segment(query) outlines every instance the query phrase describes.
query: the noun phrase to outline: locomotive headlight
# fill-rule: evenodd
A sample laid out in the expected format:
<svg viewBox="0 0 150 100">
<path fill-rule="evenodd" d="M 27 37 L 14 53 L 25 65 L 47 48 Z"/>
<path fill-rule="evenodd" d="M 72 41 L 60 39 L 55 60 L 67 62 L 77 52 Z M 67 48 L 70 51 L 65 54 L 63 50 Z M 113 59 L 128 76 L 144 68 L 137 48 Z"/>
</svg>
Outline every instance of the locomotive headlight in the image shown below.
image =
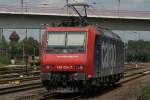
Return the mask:
<svg viewBox="0 0 150 100">
<path fill-rule="evenodd" d="M 49 70 L 50 68 L 49 64 L 48 66 L 47 64 L 46 69 Z"/>
<path fill-rule="evenodd" d="M 46 65 L 46 69 L 48 70 L 53 67 L 51 66 L 53 65 Z"/>
<path fill-rule="evenodd" d="M 85 68 L 82 66 L 80 66 L 79 69 L 83 70 Z"/>
</svg>

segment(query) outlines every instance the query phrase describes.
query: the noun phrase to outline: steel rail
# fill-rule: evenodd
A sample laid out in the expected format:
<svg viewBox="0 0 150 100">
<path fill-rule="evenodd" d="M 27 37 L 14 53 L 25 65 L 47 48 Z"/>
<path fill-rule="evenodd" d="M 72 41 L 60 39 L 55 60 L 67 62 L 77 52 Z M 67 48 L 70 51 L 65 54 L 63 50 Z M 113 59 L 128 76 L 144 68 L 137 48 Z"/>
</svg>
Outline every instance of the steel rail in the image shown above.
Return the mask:
<svg viewBox="0 0 150 100">
<path fill-rule="evenodd" d="M 120 80 L 120 84 L 123 84 L 136 79 L 150 74 L 150 70 L 148 70 L 146 71 L 140 72 L 132 74 L 127 76 L 121 81 Z"/>
<path fill-rule="evenodd" d="M 6 79 L 2 79 L 0 80 L 0 84 L 8 84 L 9 82 L 20 81 L 22 82 L 23 81 L 38 80 L 40 79 L 40 76 L 35 76 L 33 77 L 24 77 L 14 78 Z"/>
<path fill-rule="evenodd" d="M 0 88 L 0 95 L 5 94 L 12 93 L 16 92 L 23 91 L 31 89 L 40 88 L 42 87 L 42 85 L 41 81 L 38 81 L 36 82 L 25 84 L 15 86 L 9 87 Z"/>
</svg>

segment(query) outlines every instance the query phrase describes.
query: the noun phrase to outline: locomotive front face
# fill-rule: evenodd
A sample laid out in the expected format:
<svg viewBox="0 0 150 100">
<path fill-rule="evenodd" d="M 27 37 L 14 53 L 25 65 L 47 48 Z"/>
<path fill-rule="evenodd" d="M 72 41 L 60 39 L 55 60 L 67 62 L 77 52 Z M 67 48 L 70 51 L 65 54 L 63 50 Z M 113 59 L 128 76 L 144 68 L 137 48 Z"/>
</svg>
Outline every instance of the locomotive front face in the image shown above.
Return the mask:
<svg viewBox="0 0 150 100">
<path fill-rule="evenodd" d="M 66 78 L 67 76 L 69 81 L 71 78 L 81 80 L 83 80 L 85 77 L 84 73 L 86 60 L 86 51 L 87 37 L 87 33 L 83 31 L 48 31 L 46 35 L 45 52 L 42 56 L 43 60 L 43 64 L 41 68 L 42 74 L 42 79 L 47 78 L 46 76 L 49 75 L 48 77 L 52 77 L 54 75 L 58 77 L 60 76 L 60 77 L 64 75 Z M 47 74 L 48 73 L 50 74 Z"/>
</svg>

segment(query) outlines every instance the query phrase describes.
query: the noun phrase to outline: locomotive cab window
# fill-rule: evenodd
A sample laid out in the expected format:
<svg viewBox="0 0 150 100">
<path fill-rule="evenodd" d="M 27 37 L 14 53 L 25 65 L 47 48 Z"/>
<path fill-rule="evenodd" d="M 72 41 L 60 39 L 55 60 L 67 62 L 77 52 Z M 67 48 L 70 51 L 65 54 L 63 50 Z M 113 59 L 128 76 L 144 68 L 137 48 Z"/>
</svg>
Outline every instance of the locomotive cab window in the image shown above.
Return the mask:
<svg viewBox="0 0 150 100">
<path fill-rule="evenodd" d="M 82 34 L 78 32 L 68 32 L 67 39 L 67 47 L 79 46 L 83 46 L 81 47 L 85 46 L 85 36 L 86 38 L 85 34 L 82 33 Z"/>
<path fill-rule="evenodd" d="M 48 34 L 48 37 L 47 42 L 48 46 L 65 46 L 65 33 L 59 32 L 55 33 L 52 33 Z"/>
<path fill-rule="evenodd" d="M 48 32 L 47 35 L 47 43 L 46 48 L 47 46 L 46 50 L 49 52 L 54 53 L 81 53 L 85 52 L 86 42 L 86 32 Z"/>
</svg>

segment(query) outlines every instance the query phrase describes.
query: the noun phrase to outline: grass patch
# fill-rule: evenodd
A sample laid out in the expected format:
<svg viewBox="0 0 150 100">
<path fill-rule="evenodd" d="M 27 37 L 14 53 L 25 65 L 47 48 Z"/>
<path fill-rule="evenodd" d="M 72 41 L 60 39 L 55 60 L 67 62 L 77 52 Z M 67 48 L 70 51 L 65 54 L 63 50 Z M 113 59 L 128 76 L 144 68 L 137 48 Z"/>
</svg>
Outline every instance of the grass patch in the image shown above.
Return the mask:
<svg viewBox="0 0 150 100">
<path fill-rule="evenodd" d="M 0 62 L 0 68 L 4 67 L 5 66 L 7 65 L 5 64 L 1 64 Z"/>
<path fill-rule="evenodd" d="M 144 91 L 143 95 L 147 97 L 150 97 L 150 86 L 145 88 L 144 87 Z"/>
<path fill-rule="evenodd" d="M 6 65 L 10 64 L 10 57 L 8 56 L 0 56 L 0 67 L 2 67 Z"/>
</svg>

